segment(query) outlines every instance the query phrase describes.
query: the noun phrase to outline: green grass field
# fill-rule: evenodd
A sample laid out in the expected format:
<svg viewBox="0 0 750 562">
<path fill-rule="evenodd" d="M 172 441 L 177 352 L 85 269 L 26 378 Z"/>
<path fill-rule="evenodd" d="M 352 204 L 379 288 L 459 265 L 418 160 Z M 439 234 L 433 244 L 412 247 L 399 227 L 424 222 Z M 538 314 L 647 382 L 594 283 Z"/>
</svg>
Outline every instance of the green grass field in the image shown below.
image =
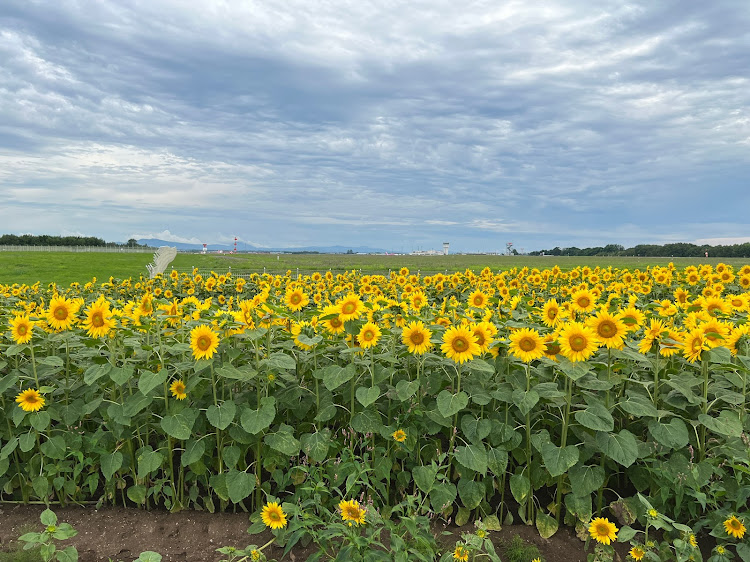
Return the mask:
<svg viewBox="0 0 750 562">
<path fill-rule="evenodd" d="M 222 255 L 178 254 L 171 266 L 180 271 L 196 267 L 202 271 L 211 270 L 223 273 L 231 269 L 236 272 L 247 271 L 282 273 L 288 270 L 303 273 L 332 270 L 336 272 L 355 269 L 367 273 L 387 273 L 392 269 L 407 267 L 412 271 L 427 274 L 442 272 L 462 271 L 468 268 L 478 272 L 485 267 L 500 271 L 514 267 L 549 268 L 558 265 L 565 270 L 581 265 L 635 269 L 667 264 L 671 261 L 678 267 L 703 263 L 715 264 L 722 262 L 738 268 L 748 261 L 742 259 L 698 258 L 560 257 L 472 255 L 426 256 L 412 256 L 324 254 L 250 254 Z M 147 275 L 146 265 L 152 260 L 152 254 L 84 253 L 54 252 L 0 252 L 0 284 L 22 283 L 31 284 L 39 281 L 45 284 L 53 282 L 64 285 L 74 282 L 88 282 L 95 276 L 100 283 L 112 276 L 119 279 Z"/>
</svg>

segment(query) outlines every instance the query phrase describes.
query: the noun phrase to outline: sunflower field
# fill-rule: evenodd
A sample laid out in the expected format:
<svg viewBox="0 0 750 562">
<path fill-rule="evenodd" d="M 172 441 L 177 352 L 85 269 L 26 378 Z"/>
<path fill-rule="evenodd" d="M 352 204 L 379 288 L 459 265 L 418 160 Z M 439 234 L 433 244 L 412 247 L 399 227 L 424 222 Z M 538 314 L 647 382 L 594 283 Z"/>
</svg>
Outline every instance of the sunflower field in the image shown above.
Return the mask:
<svg viewBox="0 0 750 562">
<path fill-rule="evenodd" d="M 694 536 L 712 536 L 723 551 L 750 560 L 745 529 L 750 493 L 750 448 L 747 397 L 750 368 L 750 264 L 738 269 L 721 264 L 680 269 L 671 266 L 636 270 L 606 268 L 481 270 L 422 276 L 403 268 L 388 275 L 335 274 L 234 276 L 194 272 L 69 286 L 0 285 L 0 501 L 115 504 L 148 508 L 257 511 L 264 505 L 277 506 L 263 516 L 281 527 L 295 506 L 349 512 L 349 522 L 365 524 L 370 512 L 386 519 L 395 506 L 413 516 L 442 517 L 463 524 L 480 518 L 488 528 L 513 521 L 533 524 L 547 538 L 564 523 L 600 541 L 633 540 L 636 561 L 660 548 L 648 535 L 650 528 L 672 536 L 676 560 L 700 559 Z"/>
</svg>

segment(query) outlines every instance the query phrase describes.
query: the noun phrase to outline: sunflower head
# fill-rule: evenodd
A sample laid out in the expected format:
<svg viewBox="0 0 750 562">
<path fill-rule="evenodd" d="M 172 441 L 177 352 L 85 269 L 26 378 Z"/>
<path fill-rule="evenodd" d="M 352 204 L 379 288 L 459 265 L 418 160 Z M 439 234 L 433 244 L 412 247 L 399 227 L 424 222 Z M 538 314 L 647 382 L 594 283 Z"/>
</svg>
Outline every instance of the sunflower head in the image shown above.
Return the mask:
<svg viewBox="0 0 750 562">
<path fill-rule="evenodd" d="M 183 400 L 187 397 L 186 390 L 186 386 L 184 382 L 180 379 L 174 381 L 170 386 L 170 390 L 173 396 L 174 397 L 179 400 Z"/>
<path fill-rule="evenodd" d="M 731 515 L 730 517 L 726 519 L 723 523 L 724 528 L 727 534 L 737 539 L 742 539 L 746 531 L 746 528 L 742 521 L 735 515 Z"/>
<path fill-rule="evenodd" d="M 589 532 L 592 538 L 593 538 L 598 542 L 602 544 L 609 545 L 612 541 L 616 540 L 616 536 L 618 529 L 615 524 L 604 518 L 599 517 L 592 520 L 589 527 Z"/>
<path fill-rule="evenodd" d="M 261 512 L 261 517 L 264 524 L 271 529 L 275 530 L 283 528 L 287 525 L 287 517 L 282 508 L 277 502 L 268 502 L 263 508 Z"/>
<path fill-rule="evenodd" d="M 45 400 L 37 389 L 30 388 L 19 393 L 15 400 L 24 411 L 29 412 L 35 412 L 40 410 L 45 404 Z"/>
<path fill-rule="evenodd" d="M 356 500 L 342 500 L 338 506 L 341 511 L 342 520 L 350 525 L 365 525 L 365 519 L 366 509 L 359 504 Z"/>
</svg>

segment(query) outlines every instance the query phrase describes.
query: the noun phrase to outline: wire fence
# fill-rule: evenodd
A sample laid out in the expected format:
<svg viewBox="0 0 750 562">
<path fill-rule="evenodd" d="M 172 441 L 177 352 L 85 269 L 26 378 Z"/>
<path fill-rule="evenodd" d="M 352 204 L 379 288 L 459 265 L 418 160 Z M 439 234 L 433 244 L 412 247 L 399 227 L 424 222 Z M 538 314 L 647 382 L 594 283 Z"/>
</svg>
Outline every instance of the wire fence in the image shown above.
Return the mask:
<svg viewBox="0 0 750 562">
<path fill-rule="evenodd" d="M 155 248 L 145 247 L 119 247 L 97 246 L 58 246 L 52 245 L 48 246 L 0 245 L 0 251 L 11 252 L 64 252 L 87 253 L 154 253 Z"/>
</svg>

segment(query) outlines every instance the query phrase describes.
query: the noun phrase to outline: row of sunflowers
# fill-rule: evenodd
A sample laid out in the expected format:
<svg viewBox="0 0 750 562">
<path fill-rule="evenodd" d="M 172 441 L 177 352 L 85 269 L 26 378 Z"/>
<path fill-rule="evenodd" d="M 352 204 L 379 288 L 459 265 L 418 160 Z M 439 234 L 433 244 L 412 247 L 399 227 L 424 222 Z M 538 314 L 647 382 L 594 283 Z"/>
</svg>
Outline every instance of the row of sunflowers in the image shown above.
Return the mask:
<svg viewBox="0 0 750 562">
<path fill-rule="evenodd" d="M 480 519 L 491 526 L 518 520 L 535 525 L 543 536 L 552 536 L 563 522 L 605 545 L 616 538 L 615 516 L 638 555 L 658 549 L 639 533 L 650 526 L 676 534 L 685 558 L 699 556 L 694 536 L 713 536 L 722 552 L 744 553 L 746 499 L 750 496 L 750 454 L 746 411 L 747 377 L 750 370 L 750 265 L 737 269 L 723 264 L 676 269 L 673 265 L 633 271 L 608 268 L 482 270 L 423 276 L 404 269 L 385 275 L 322 272 L 304 276 L 256 274 L 241 278 L 227 274 L 175 271 L 153 279 L 93 281 L 79 286 L 0 285 L 0 485 L 4 499 L 102 503 L 216 510 L 235 505 L 259 507 L 281 501 L 333 509 L 339 505 L 382 514 L 408 500 L 413 513 L 463 522 Z"/>
</svg>

